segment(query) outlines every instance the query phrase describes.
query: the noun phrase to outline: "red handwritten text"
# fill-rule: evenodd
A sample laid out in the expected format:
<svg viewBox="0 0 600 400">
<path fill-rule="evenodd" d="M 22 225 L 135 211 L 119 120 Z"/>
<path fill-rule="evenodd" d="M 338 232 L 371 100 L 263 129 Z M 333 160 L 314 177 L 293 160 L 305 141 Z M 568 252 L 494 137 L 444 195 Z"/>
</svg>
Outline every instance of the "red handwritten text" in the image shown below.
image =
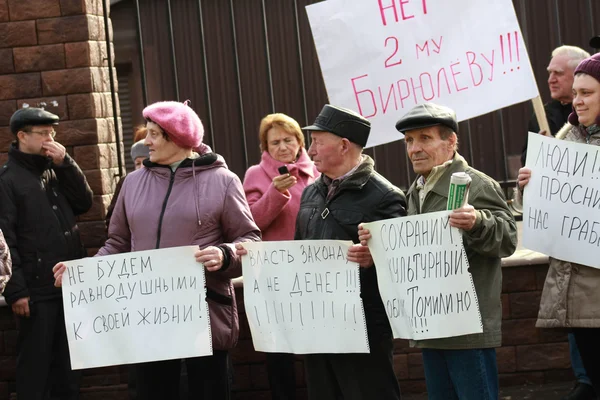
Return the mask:
<svg viewBox="0 0 600 400">
<path fill-rule="evenodd" d="M 431 42 L 433 46 L 432 47 L 432 51 L 435 53 L 439 54 L 441 50 L 442 41 L 444 36 L 440 36 L 439 40 L 439 44 L 433 39 L 425 41 L 424 45 L 420 46 L 418 43 L 415 45 L 416 49 L 416 55 L 418 60 L 420 56 L 420 53 L 426 53 L 427 56 L 430 56 L 430 52 L 429 43 Z"/>
<path fill-rule="evenodd" d="M 436 70 L 422 72 L 418 75 L 407 77 L 400 77 L 397 81 L 375 87 L 368 87 L 369 74 L 361 75 L 351 79 L 352 86 L 358 110 L 364 117 L 369 118 L 392 111 L 396 111 L 413 106 L 424 101 L 428 101 L 474 88 L 494 79 L 495 49 L 490 54 L 478 53 L 468 51 L 455 61 Z"/>
<path fill-rule="evenodd" d="M 419 0 L 386 0 L 389 2 L 387 6 L 383 4 L 385 0 L 378 0 L 379 8 L 382 20 L 383 25 L 387 26 L 386 10 L 389 10 L 388 16 L 390 12 L 393 13 L 394 22 L 400 22 L 398 10 L 400 10 L 400 16 L 401 20 L 406 20 L 414 18 L 416 15 L 408 13 L 415 12 L 416 5 L 408 3 L 415 3 L 419 2 Z M 420 13 L 422 8 L 422 14 L 427 14 L 427 7 L 426 0 L 420 0 L 420 8 L 419 11 Z M 407 4 L 409 9 L 409 10 L 404 9 Z M 410 8 L 411 5 L 413 10 L 411 11 Z"/>
</svg>

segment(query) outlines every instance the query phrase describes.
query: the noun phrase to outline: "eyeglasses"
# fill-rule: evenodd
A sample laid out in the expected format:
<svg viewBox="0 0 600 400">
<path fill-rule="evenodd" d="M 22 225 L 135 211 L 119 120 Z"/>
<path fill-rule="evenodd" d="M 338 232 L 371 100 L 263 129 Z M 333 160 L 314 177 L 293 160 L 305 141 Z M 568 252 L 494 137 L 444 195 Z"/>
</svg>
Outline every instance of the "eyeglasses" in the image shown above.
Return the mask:
<svg viewBox="0 0 600 400">
<path fill-rule="evenodd" d="M 34 133 L 39 135 L 43 137 L 50 137 L 55 138 L 56 134 L 56 131 L 53 130 L 49 132 L 33 131 L 34 130 L 27 132 L 29 133 Z"/>
</svg>

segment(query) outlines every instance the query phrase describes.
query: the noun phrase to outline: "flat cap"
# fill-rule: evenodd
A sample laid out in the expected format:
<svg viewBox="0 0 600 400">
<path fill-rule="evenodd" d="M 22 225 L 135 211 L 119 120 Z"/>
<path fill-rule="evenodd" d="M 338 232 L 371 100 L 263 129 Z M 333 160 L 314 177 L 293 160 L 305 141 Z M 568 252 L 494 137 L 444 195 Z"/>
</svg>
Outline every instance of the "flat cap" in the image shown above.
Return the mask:
<svg viewBox="0 0 600 400">
<path fill-rule="evenodd" d="M 346 138 L 352 142 L 364 147 L 367 142 L 371 128 L 370 122 L 365 118 L 351 110 L 326 104 L 323 108 L 313 124 L 301 129 L 309 131 L 320 131 L 329 132 L 341 137 Z"/>
<path fill-rule="evenodd" d="M 57 125 L 60 117 L 41 108 L 29 107 L 27 108 L 22 108 L 16 111 L 10 118 L 10 128 L 13 134 L 17 134 L 24 126 L 49 125 Z"/>
<path fill-rule="evenodd" d="M 450 108 L 432 103 L 424 103 L 416 106 L 396 122 L 395 126 L 397 130 L 403 133 L 410 130 L 419 129 L 439 125 L 443 125 L 451 128 L 454 132 L 458 132 L 458 124 L 455 112 Z"/>
</svg>

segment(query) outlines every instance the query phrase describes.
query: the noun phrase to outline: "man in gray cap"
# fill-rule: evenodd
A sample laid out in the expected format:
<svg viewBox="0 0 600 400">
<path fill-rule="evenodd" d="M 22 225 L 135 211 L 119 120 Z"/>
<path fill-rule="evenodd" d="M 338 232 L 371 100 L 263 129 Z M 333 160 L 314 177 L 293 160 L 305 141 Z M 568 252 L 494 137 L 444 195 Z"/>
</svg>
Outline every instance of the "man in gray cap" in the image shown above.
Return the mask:
<svg viewBox="0 0 600 400">
<path fill-rule="evenodd" d="M 82 258 L 85 254 L 75 217 L 88 211 L 92 204 L 92 192 L 83 173 L 61 144 L 54 140 L 56 133 L 53 128 L 59 121 L 57 116 L 40 108 L 24 108 L 15 112 L 10 120 L 10 128 L 16 139 L 9 149 L 8 161 L 0 170 L 0 228 L 4 234 L 12 256 L 13 274 L 4 291 L 4 295 L 18 319 L 19 339 L 16 378 L 18 400 L 36 400 L 48 398 L 73 399 L 78 398 L 80 374 L 71 370 L 65 326 L 61 289 L 54 287 L 52 268 L 57 262 Z"/>
<path fill-rule="evenodd" d="M 297 217 L 295 239 L 302 240 L 331 239 L 350 240 L 358 244 L 358 225 L 362 222 L 369 222 L 406 215 L 404 193 L 375 171 L 373 159 L 361 153 L 370 133 L 370 122 L 352 111 L 325 104 L 314 124 L 303 129 L 310 131 L 312 141 L 308 152 L 322 176 L 303 191 L 299 212 Z M 356 244 L 350 248 L 347 259 L 360 265 L 360 283 L 370 347 L 370 354 L 312 354 L 304 357 L 309 399 L 366 399 L 395 400 L 400 398 L 400 391 L 393 367 L 392 349 L 392 333 L 379 292 L 373 261 L 366 247 Z"/>
<path fill-rule="evenodd" d="M 453 211 L 449 219 L 450 225 L 463 231 L 463 241 L 478 299 L 483 325 L 483 333 L 448 338 L 414 341 L 410 345 L 422 348 L 425 374 L 429 399 L 434 400 L 452 398 L 490 400 L 498 400 L 498 375 L 495 348 L 501 346 L 501 257 L 510 256 L 515 250 L 517 243 L 517 231 L 514 219 L 506 204 L 505 197 L 498 183 L 483 173 L 469 166 L 465 160 L 457 151 L 458 140 L 457 135 L 458 126 L 454 110 L 431 103 L 416 106 L 397 122 L 396 129 L 405 135 L 406 149 L 417 177 L 408 192 L 408 214 L 413 215 L 446 210 L 450 180 L 453 173 L 465 172 L 472 180 L 468 196 L 468 204 Z M 366 243 L 368 231 L 360 230 L 361 243 Z"/>
</svg>

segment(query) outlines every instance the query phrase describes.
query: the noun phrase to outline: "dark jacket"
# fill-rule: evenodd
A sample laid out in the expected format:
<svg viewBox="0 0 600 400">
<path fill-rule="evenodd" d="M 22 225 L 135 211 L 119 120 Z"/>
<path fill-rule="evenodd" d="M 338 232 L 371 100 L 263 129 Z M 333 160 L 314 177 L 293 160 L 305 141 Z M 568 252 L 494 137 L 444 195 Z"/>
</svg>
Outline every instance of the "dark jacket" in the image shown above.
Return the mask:
<svg viewBox="0 0 600 400">
<path fill-rule="evenodd" d="M 92 204 L 92 192 L 83 173 L 71 157 L 67 154 L 61 166 L 54 165 L 47 157 L 22 153 L 13 143 L 8 154 L 9 160 L 0 170 L 0 225 L 10 249 L 13 263 L 13 274 L 4 291 L 7 302 L 12 303 L 21 298 L 30 297 L 32 302 L 61 297 L 61 290 L 54 287 L 52 268 L 57 262 L 83 258 L 85 254 L 75 217 L 88 211 Z"/>
<path fill-rule="evenodd" d="M 421 206 L 415 180 L 408 192 L 408 214 L 415 215 L 446 210 L 448 198 L 448 190 L 452 174 L 456 172 L 466 172 L 472 179 L 467 201 L 476 209 L 477 215 L 475 225 L 471 231 L 463 233 L 463 242 L 479 304 L 484 333 L 437 339 L 416 341 L 411 343 L 417 347 L 444 349 L 470 349 L 500 347 L 501 343 L 501 322 L 502 314 L 501 295 L 502 281 L 501 258 L 513 255 L 517 245 L 517 229 L 515 220 L 508 207 L 502 190 L 497 182 L 483 173 L 469 166 L 462 156 L 455 152 L 453 161 L 426 195 Z"/>
<path fill-rule="evenodd" d="M 299 211 L 296 222 L 295 240 L 313 240 L 326 239 L 349 240 L 358 244 L 358 225 L 362 222 L 372 222 L 406 215 L 406 199 L 404 193 L 375 171 L 373 160 L 367 155 L 364 160 L 354 173 L 342 181 L 337 192 L 330 200 L 326 201 L 328 188 L 324 182 L 324 177 L 320 176 L 314 183 L 306 187 L 302 195 Z M 369 335 L 371 339 L 380 332 L 391 335 L 391 330 L 379 292 L 375 268 L 360 268 L 361 293 Z"/>
<path fill-rule="evenodd" d="M 573 110 L 571 103 L 563 105 L 562 103 L 556 100 L 553 100 L 544 106 L 549 127 L 552 135 L 555 136 L 560 129 L 567 123 L 568 116 Z M 538 133 L 540 129 L 535 113 L 531 117 L 528 126 L 528 131 Z M 524 166 L 526 161 L 526 156 L 528 144 L 528 136 L 526 133 L 525 138 L 525 143 L 522 151 L 521 160 L 522 166 Z"/>
</svg>

